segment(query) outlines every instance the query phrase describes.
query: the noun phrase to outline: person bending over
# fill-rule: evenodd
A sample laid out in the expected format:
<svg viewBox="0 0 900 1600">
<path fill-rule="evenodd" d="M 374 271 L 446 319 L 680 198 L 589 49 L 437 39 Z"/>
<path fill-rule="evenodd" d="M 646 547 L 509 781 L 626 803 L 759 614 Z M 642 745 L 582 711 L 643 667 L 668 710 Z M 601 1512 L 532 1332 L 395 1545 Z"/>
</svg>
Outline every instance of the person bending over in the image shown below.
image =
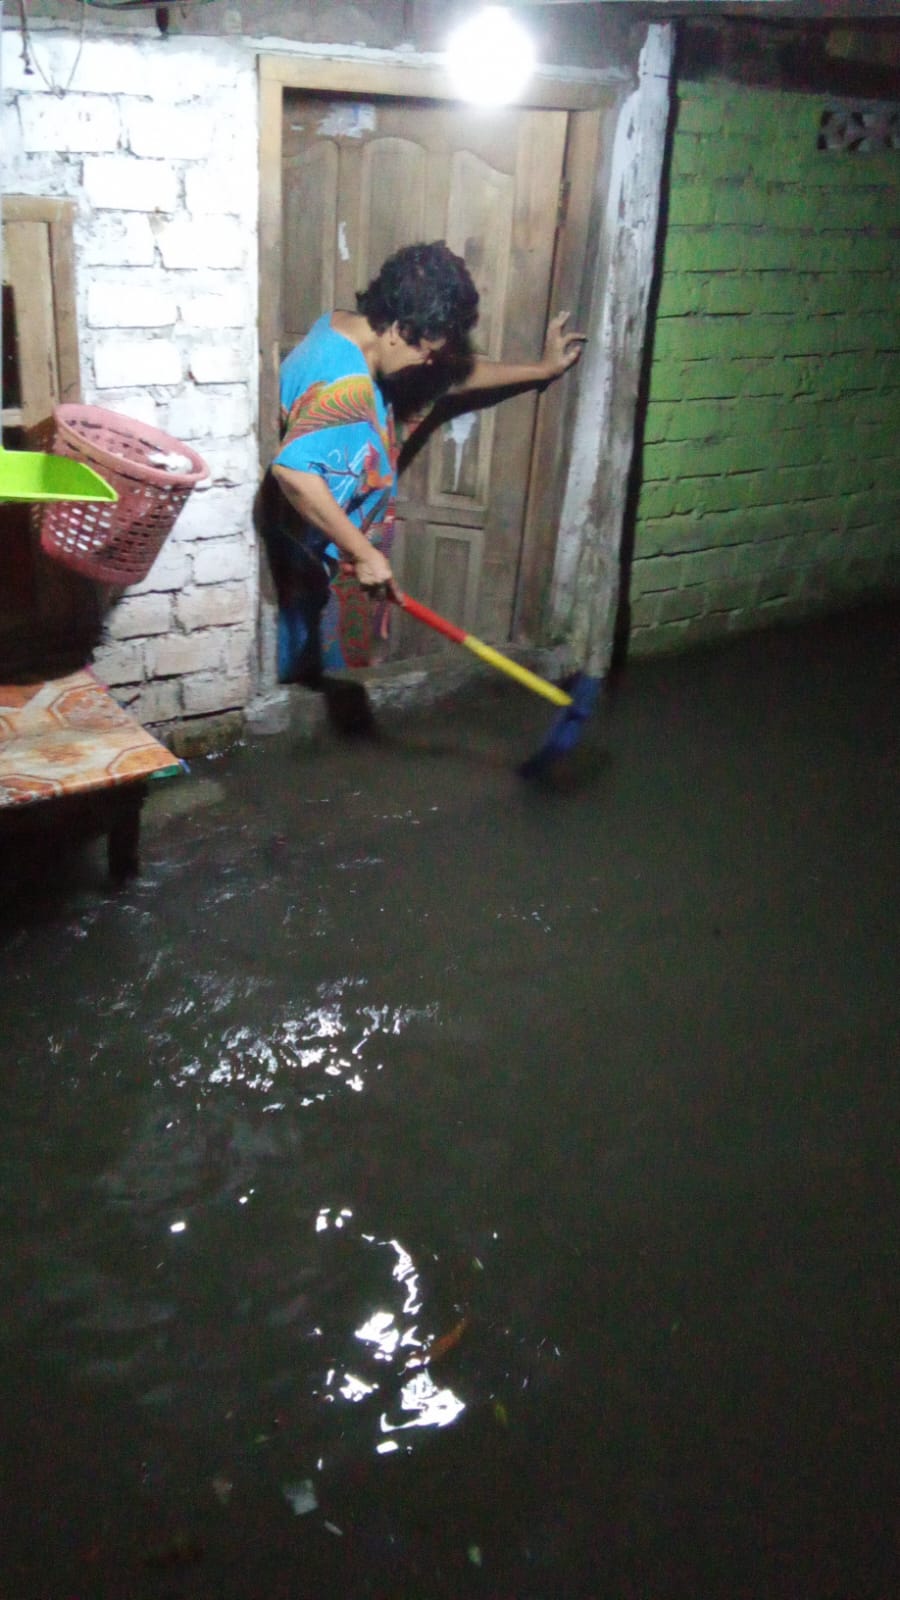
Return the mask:
<svg viewBox="0 0 900 1600">
<path fill-rule="evenodd" d="M 282 363 L 280 383 L 282 441 L 270 473 L 280 492 L 277 516 L 267 516 L 264 531 L 279 605 L 277 646 L 279 682 L 319 683 L 323 672 L 369 664 L 375 636 L 386 632 L 388 604 L 398 593 L 390 563 L 399 444 L 394 401 L 402 397 L 483 396 L 485 392 L 543 386 L 561 376 L 578 360 L 584 336 L 566 330 L 567 312 L 551 320 L 541 360 L 530 365 L 495 362 L 473 353 L 468 340 L 478 317 L 478 294 L 465 263 L 442 241 L 404 247 L 387 259 L 366 289 L 357 295 L 357 310 L 326 312 Z"/>
</svg>

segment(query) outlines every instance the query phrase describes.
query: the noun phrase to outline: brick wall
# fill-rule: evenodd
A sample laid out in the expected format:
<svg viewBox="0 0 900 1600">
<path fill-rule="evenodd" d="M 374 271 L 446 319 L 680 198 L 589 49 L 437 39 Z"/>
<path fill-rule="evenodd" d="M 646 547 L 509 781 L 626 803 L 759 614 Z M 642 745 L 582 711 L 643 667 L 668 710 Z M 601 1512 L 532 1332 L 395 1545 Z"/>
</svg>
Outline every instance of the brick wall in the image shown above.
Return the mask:
<svg viewBox="0 0 900 1600">
<path fill-rule="evenodd" d="M 660 296 L 655 330 L 630 592 L 633 652 L 645 654 L 833 606 L 900 583 L 900 239 L 897 228 L 900 149 L 871 153 L 816 149 L 825 98 L 720 83 L 681 83 L 675 132 Z"/>
<path fill-rule="evenodd" d="M 257 114 L 254 54 L 241 40 L 85 37 L 36 31 L 32 43 L 39 70 L 26 75 L 18 32 L 3 34 L 3 78 L 7 99 L 3 114 L 4 184 L 6 193 L 70 197 L 76 201 L 75 266 L 82 387 L 85 400 L 156 425 L 194 446 L 211 467 L 208 484 L 195 490 L 145 581 L 114 600 L 94 665 L 119 699 L 145 721 L 160 724 L 245 706 L 252 690 L 257 580 L 252 505 L 257 483 Z"/>
</svg>

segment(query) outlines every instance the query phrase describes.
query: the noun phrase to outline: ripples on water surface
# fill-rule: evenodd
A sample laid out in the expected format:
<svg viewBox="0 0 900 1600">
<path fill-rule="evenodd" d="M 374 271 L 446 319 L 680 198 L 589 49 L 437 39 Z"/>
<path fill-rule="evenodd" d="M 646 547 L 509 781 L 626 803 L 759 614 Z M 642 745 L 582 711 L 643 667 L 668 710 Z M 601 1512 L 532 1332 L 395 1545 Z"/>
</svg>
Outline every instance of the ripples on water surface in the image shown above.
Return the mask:
<svg viewBox="0 0 900 1600">
<path fill-rule="evenodd" d="M 614 1600 L 884 1600 L 891 1592 L 876 1510 L 894 1504 L 879 1448 L 888 1347 L 879 1290 L 890 1250 L 888 1057 L 898 954 L 882 888 L 896 843 L 883 756 L 897 732 L 878 657 L 842 658 L 830 637 L 818 655 L 788 641 L 656 672 L 554 788 L 523 788 L 513 767 L 544 735 L 543 707 L 502 687 L 465 710 L 410 720 L 378 746 L 307 749 L 277 739 L 195 767 L 196 809 L 145 826 L 144 877 L 114 898 L 98 887 L 97 857 L 6 907 L 0 1135 L 4 1320 L 0 1351 L 6 1455 L 0 1595 L 7 1600 Z"/>
<path fill-rule="evenodd" d="M 474 859 L 493 834 L 496 798 L 516 796 L 511 769 L 489 760 L 487 806 L 464 765 L 449 792 L 438 765 L 417 774 L 401 754 L 341 751 L 311 774 L 295 754 L 288 784 L 270 746 L 215 764 L 222 804 L 145 830 L 143 879 L 113 899 L 78 879 L 9 936 L 11 1013 L 2 1151 L 16 1243 L 4 1351 L 18 1394 L 16 1439 L 33 1437 L 37 1408 L 56 1420 L 39 1433 L 10 1550 L 12 1580 L 30 1584 L 43 1564 L 60 1585 L 95 1584 L 97 1594 L 156 1595 L 160 1576 L 188 1595 L 389 1593 L 398 1561 L 410 1596 L 427 1580 L 445 1594 L 479 1580 L 497 1517 L 483 1473 L 505 1451 L 532 1381 L 559 1361 L 549 1308 L 534 1304 L 504 1192 L 523 1068 L 514 1040 L 520 998 L 534 987 L 533 955 L 548 931 L 541 891 L 509 880 L 493 853 Z M 36 1560 L 25 1506 L 37 1499 L 53 1534 Z M 258 1540 L 255 1575 L 235 1572 L 231 1539 Z M 496 1009 L 513 1031 L 499 1047 L 491 1001 L 497 971 L 507 988 Z M 468 1479 L 441 1512 L 446 1473 Z M 446 1541 L 447 1574 L 433 1578 L 434 1550 Z"/>
</svg>

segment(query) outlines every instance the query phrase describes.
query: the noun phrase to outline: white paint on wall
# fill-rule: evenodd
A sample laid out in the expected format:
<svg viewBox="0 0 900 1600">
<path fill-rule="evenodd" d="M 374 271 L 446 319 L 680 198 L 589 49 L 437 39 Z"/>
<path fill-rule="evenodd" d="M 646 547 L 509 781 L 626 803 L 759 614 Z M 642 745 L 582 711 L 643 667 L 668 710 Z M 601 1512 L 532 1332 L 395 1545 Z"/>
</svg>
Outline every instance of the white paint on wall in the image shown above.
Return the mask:
<svg viewBox="0 0 900 1600">
<path fill-rule="evenodd" d="M 589 336 L 579 370 L 579 392 L 554 571 L 552 605 L 554 623 L 564 633 L 577 664 L 593 676 L 604 676 L 610 663 L 619 586 L 619 562 L 627 482 L 632 457 L 637 389 L 656 244 L 662 167 L 669 106 L 674 39 L 670 23 L 650 23 L 640 58 L 638 87 L 623 101 L 618 114 L 603 229 L 606 245 L 590 315 Z"/>
<path fill-rule="evenodd" d="M 465 447 L 476 426 L 476 414 L 471 412 L 453 417 L 444 430 L 445 436 L 452 441 L 455 451 L 454 476 L 453 488 L 456 493 L 458 490 Z"/>
<path fill-rule="evenodd" d="M 343 262 L 350 262 L 350 252 L 348 244 L 347 229 L 347 225 L 345 221 L 341 220 L 338 226 L 338 236 L 337 240 L 340 257 Z"/>
</svg>

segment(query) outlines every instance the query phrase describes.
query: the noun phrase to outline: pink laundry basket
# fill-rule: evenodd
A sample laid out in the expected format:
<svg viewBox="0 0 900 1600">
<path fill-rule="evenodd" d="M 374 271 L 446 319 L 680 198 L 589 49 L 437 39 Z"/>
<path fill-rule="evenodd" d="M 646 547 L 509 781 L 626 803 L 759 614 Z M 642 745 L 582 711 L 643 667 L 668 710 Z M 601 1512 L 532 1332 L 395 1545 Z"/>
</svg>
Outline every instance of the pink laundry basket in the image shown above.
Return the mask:
<svg viewBox="0 0 900 1600">
<path fill-rule="evenodd" d="M 52 558 L 96 581 L 125 587 L 145 578 L 193 488 L 210 472 L 205 462 L 193 449 L 161 431 L 125 416 L 94 406 L 66 404 L 54 409 L 51 452 L 85 462 L 96 470 L 119 494 L 116 504 L 60 501 L 45 504 L 39 513 L 41 548 Z M 186 470 L 169 470 L 164 459 L 175 456 L 190 464 Z"/>
</svg>

